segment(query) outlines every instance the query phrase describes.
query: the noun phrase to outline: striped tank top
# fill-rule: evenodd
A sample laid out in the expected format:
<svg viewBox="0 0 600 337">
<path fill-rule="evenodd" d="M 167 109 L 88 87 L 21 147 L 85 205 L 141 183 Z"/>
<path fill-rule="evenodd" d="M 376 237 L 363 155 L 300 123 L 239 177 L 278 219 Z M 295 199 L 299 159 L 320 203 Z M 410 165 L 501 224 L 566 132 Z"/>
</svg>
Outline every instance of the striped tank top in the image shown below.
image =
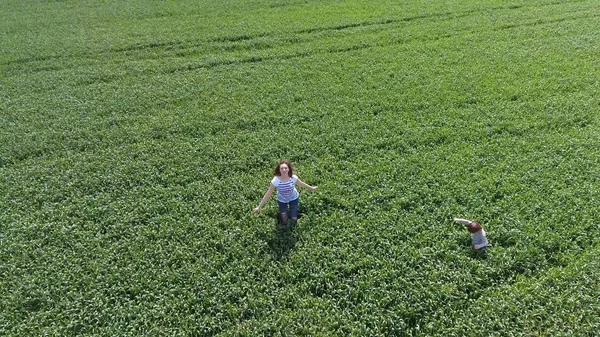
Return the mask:
<svg viewBox="0 0 600 337">
<path fill-rule="evenodd" d="M 277 200 L 280 202 L 288 203 L 298 198 L 299 196 L 298 192 L 295 187 L 298 177 L 294 174 L 288 181 L 284 182 L 281 181 L 277 175 L 272 179 L 271 183 L 276 187 L 277 191 Z"/>
</svg>

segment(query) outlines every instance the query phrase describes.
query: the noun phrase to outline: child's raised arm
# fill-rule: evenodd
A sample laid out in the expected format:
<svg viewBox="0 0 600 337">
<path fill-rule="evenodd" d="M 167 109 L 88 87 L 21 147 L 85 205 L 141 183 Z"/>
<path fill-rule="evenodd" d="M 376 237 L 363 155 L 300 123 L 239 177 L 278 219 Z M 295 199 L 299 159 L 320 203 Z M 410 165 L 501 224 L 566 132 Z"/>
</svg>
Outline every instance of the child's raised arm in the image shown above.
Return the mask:
<svg viewBox="0 0 600 337">
<path fill-rule="evenodd" d="M 460 224 L 467 225 L 469 225 L 473 222 L 470 220 L 458 218 L 453 218 L 453 221 Z"/>
</svg>

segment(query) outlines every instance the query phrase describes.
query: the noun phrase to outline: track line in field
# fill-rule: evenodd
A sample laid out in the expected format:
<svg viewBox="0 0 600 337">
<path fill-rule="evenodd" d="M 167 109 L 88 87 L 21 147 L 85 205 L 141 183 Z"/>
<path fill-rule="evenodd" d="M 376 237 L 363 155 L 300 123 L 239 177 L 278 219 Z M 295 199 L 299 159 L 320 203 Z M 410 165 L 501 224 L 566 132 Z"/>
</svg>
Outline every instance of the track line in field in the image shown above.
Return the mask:
<svg viewBox="0 0 600 337">
<path fill-rule="evenodd" d="M 423 39 L 422 38 L 403 40 L 403 39 L 383 44 L 379 43 L 370 43 L 362 42 L 358 44 L 340 47 L 330 47 L 314 51 L 302 51 L 285 55 L 261 56 L 247 56 L 242 58 L 213 61 L 206 63 L 190 64 L 168 70 L 167 73 L 173 73 L 179 71 L 191 71 L 199 69 L 207 69 L 216 67 L 236 64 L 255 63 L 280 60 L 282 61 L 296 58 L 309 57 L 321 54 L 330 54 L 349 52 L 378 47 L 382 47 L 419 42 L 435 41 L 448 38 L 456 37 L 461 34 L 452 34 L 446 33 L 441 35 L 433 36 Z M 512 25 L 504 25 L 488 30 L 483 30 L 479 31 L 496 31 L 522 27 L 535 26 L 596 17 L 600 17 L 600 14 L 592 14 L 588 15 L 580 16 L 570 18 L 566 17 L 546 20 L 540 19 L 530 22 Z M 478 31 L 467 31 L 471 33 L 477 33 Z M 466 30 L 459 32 L 465 32 Z"/>
<path fill-rule="evenodd" d="M 399 39 L 383 43 L 362 41 L 358 43 L 344 46 L 335 46 L 319 48 L 311 50 L 303 50 L 286 53 L 285 52 L 274 55 L 253 55 L 250 53 L 241 57 L 235 57 L 218 60 L 200 61 L 177 65 L 172 67 L 159 69 L 155 68 L 143 71 L 144 74 L 171 74 L 180 72 L 193 71 L 204 69 L 212 69 L 217 67 L 275 61 L 284 61 L 292 59 L 312 57 L 318 55 L 335 54 L 359 51 L 366 49 L 414 43 L 424 43 L 456 37 L 467 32 L 470 34 L 475 34 L 479 32 L 489 32 L 514 29 L 522 27 L 530 27 L 589 18 L 600 17 L 600 14 L 589 14 L 572 17 L 566 17 L 550 19 L 537 19 L 533 21 L 515 24 L 506 24 L 495 27 L 491 29 L 471 30 L 467 29 L 450 33 L 422 38 Z M 79 79 L 73 82 L 75 87 L 93 85 L 101 83 L 106 84 L 134 75 L 108 73 L 110 74 L 98 75 L 84 79 Z M 54 87 L 43 90 L 36 90 L 36 92 L 53 90 Z M 51 70 L 56 72 L 57 66 L 53 66 Z M 156 59 L 155 55 L 149 59 Z M 64 70 L 70 68 L 65 66 Z M 124 62 L 120 60 L 117 62 Z"/>
<path fill-rule="evenodd" d="M 43 62 L 56 59 L 66 59 L 74 57 L 78 57 L 82 58 L 89 57 L 95 58 L 99 56 L 105 59 L 107 54 L 116 53 L 125 53 L 134 51 L 157 50 L 171 50 L 186 49 L 206 46 L 207 43 L 215 43 L 248 42 L 260 38 L 266 38 L 275 37 L 277 33 L 271 32 L 263 32 L 255 34 L 250 34 L 244 33 L 231 36 L 222 36 L 188 42 L 184 41 L 170 41 L 145 43 L 111 48 L 107 50 L 103 50 L 77 53 L 66 55 L 39 55 L 21 58 L 4 62 L 0 61 L 0 65 L 15 65 L 26 64 L 36 62 Z M 456 18 L 465 17 L 482 12 L 486 12 L 511 9 L 520 9 L 525 6 L 519 5 L 509 5 L 475 10 L 469 10 L 461 12 L 442 12 L 388 19 L 365 21 L 328 26 L 307 28 L 289 32 L 289 35 L 302 34 L 315 34 L 332 31 L 340 31 L 375 26 L 383 26 L 422 20 L 438 20 L 442 18 Z M 556 3 L 544 4 L 543 7 L 554 5 Z"/>
<path fill-rule="evenodd" d="M 351 52 L 372 48 L 414 43 L 420 43 L 455 37 L 466 32 L 470 34 L 481 32 L 508 30 L 523 27 L 531 27 L 569 21 L 599 17 L 600 14 L 585 12 L 585 14 L 573 16 L 573 13 L 567 13 L 567 17 L 547 19 L 542 18 L 527 22 L 501 24 L 496 27 L 487 27 L 487 29 L 475 30 L 465 29 L 434 36 L 399 39 L 383 43 L 379 42 L 365 42 L 365 38 L 359 43 L 342 46 L 336 46 L 326 47 L 318 46 L 314 49 L 308 50 L 293 51 L 289 53 L 281 52 L 277 55 L 252 55 L 253 47 L 247 48 L 250 52 L 246 55 L 218 60 L 194 62 L 195 61 L 165 69 L 148 69 L 141 72 L 146 74 L 159 73 L 168 74 L 186 71 L 193 71 L 201 69 L 209 69 L 217 67 L 238 64 L 259 63 L 269 61 L 283 61 L 291 59 L 309 57 L 317 55 Z M 167 43 L 153 43 L 112 50 L 116 53 L 126 53 L 132 51 L 138 51 L 160 49 L 177 50 L 183 47 L 190 49 L 184 42 L 169 42 Z M 72 82 L 76 87 L 104 83 L 110 83 L 131 75 L 123 74 L 109 74 L 82 79 Z M 407 18 L 396 20 L 382 20 L 375 24 L 364 25 L 364 23 L 352 24 L 340 29 L 349 29 L 348 27 L 368 27 L 376 25 L 385 26 L 405 22 Z M 36 71 L 57 71 L 72 68 L 71 65 L 49 65 L 42 65 Z M 106 52 L 100 53 L 89 53 L 88 59 L 107 59 Z M 52 60 L 54 56 L 42 56 L 34 58 L 41 62 Z M 259 48 L 263 51 L 280 47 L 280 44 Z M 156 55 L 141 58 L 137 54 L 135 60 L 150 59 L 157 59 Z M 19 64 L 24 65 L 34 59 L 21 59 Z M 474 11 L 459 14 L 461 16 L 467 16 Z M 305 43 L 317 43 L 313 38 Z M 456 18 L 458 14 L 451 14 L 452 18 Z M 312 30 L 311 35 L 320 30 Z M 128 60 L 118 60 L 119 64 Z M 407 19 L 416 20 L 419 18 L 413 17 Z M 235 38 L 234 40 L 241 41 L 246 40 Z M 192 46 L 200 46 L 204 44 L 194 44 Z M 262 37 L 268 37 L 268 34 L 263 34 Z M 283 44 L 292 44 L 290 41 Z"/>
</svg>

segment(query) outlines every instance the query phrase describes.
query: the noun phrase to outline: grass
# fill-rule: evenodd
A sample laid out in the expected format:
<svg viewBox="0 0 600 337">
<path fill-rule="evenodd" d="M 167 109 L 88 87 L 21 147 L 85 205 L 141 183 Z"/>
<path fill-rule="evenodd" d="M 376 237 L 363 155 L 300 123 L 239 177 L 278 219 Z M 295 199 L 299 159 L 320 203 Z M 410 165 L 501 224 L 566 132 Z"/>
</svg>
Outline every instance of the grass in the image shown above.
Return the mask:
<svg viewBox="0 0 600 337">
<path fill-rule="evenodd" d="M 180 336 L 333 335 L 461 336 L 466 335 L 594 335 L 599 327 L 598 219 L 599 129 L 598 5 L 593 1 L 279 1 L 111 2 L 106 1 L 6 2 L 0 17 L 0 197 L 0 332 L 4 335 L 176 335 Z M 251 212 L 267 189 L 273 167 L 281 158 L 290 159 L 302 180 L 319 187 L 318 193 L 301 192 L 301 218 L 295 227 L 277 226 L 274 200 L 258 215 Z M 493 244 L 485 261 L 471 252 L 469 233 L 449 221 L 453 216 L 479 219 Z"/>
</svg>

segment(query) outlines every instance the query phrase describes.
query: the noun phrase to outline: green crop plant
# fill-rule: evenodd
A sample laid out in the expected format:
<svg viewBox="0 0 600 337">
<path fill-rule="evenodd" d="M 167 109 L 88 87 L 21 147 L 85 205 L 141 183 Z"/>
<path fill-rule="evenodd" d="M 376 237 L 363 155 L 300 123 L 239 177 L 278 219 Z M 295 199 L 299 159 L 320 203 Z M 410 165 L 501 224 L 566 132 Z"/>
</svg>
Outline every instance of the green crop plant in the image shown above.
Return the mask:
<svg viewBox="0 0 600 337">
<path fill-rule="evenodd" d="M 6 1 L 0 12 L 0 300 L 0 335 L 13 336 L 528 336 L 594 336 L 600 328 L 599 220 L 600 132 L 598 2 L 589 0 L 395 1 L 234 0 L 230 1 Z M 301 179 L 319 187 L 316 193 L 301 191 L 300 220 L 293 227 L 277 224 L 277 205 L 272 199 L 259 214 L 251 213 L 267 188 L 275 165 L 282 159 L 290 159 Z M 469 232 L 451 222 L 452 217 L 476 218 L 485 228 L 492 245 L 485 260 L 471 250 Z"/>
</svg>

